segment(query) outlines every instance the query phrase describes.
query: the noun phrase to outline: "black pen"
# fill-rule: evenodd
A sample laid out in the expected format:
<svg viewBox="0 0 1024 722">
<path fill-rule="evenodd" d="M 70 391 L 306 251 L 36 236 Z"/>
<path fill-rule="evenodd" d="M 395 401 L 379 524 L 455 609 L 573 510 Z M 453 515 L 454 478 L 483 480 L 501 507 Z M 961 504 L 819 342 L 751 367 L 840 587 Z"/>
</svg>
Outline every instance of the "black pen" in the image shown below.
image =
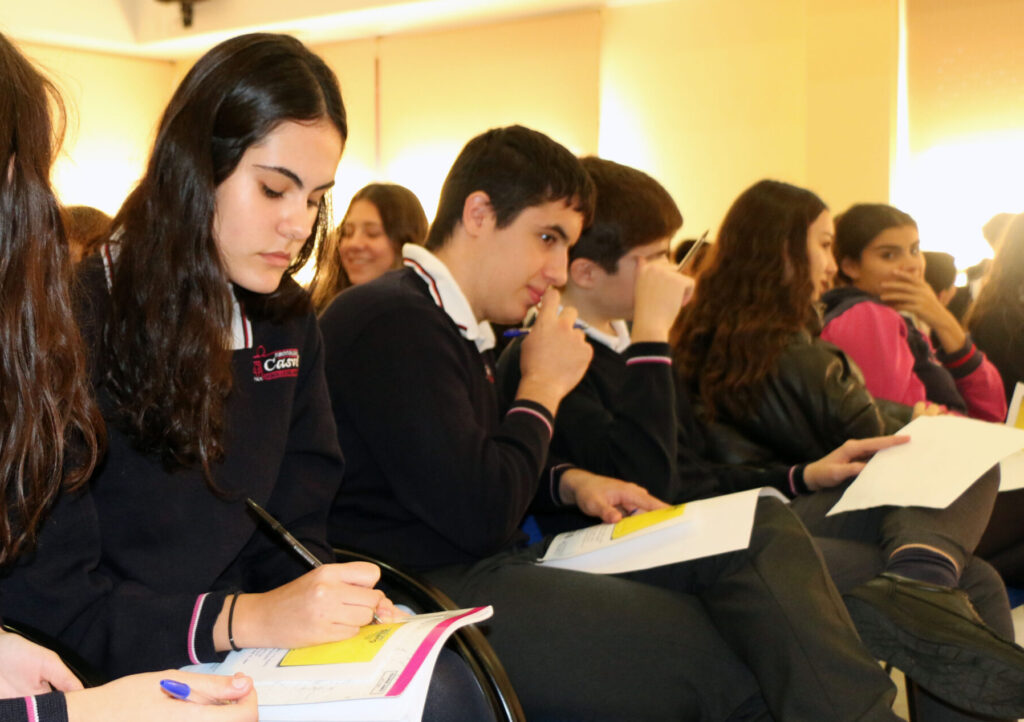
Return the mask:
<svg viewBox="0 0 1024 722">
<path fill-rule="evenodd" d="M 324 563 L 315 556 L 271 515 L 251 498 L 246 498 L 247 505 L 265 522 L 312 568 L 322 567 Z M 379 624 L 383 622 L 374 611 L 373 617 L 374 623 Z"/>
</svg>

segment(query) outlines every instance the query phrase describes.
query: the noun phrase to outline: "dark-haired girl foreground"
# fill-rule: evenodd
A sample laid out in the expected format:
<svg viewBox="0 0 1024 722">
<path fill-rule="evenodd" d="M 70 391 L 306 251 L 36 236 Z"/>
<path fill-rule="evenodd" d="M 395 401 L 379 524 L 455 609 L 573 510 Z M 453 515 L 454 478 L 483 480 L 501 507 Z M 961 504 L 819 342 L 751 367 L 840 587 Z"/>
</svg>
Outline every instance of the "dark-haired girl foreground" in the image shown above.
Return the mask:
<svg viewBox="0 0 1024 722">
<path fill-rule="evenodd" d="M 348 637 L 377 614 L 390 619 L 394 609 L 375 585 L 379 570 L 368 564 L 327 564 L 312 571 L 259 527 L 245 509 L 246 496 L 261 504 L 324 562 L 333 560 L 325 539 L 325 515 L 341 478 L 342 464 L 324 386 L 320 338 L 307 296 L 291 278 L 327 228 L 326 202 L 346 136 L 345 112 L 334 73 L 298 41 L 284 36 L 248 34 L 219 44 L 196 63 L 175 93 L 161 121 L 146 173 L 113 221 L 115 242 L 79 266 L 78 312 L 109 437 L 108 453 L 86 488 L 61 500 L 40 536 L 37 553 L 1 583 L 11 616 L 59 638 L 109 675 L 215 660 L 234 647 L 299 647 Z"/>
<path fill-rule="evenodd" d="M 817 338 L 818 320 L 814 304 L 830 286 L 836 267 L 832 252 L 834 230 L 828 207 L 812 192 L 776 181 L 762 181 L 749 188 L 733 203 L 721 227 L 714 257 L 699 279 L 695 298 L 678 317 L 672 343 L 682 388 L 691 390 L 709 438 L 709 453 L 716 461 L 753 465 L 789 463 L 794 508 L 822 544 L 831 571 L 868 646 L 879 658 L 888 659 L 937 695 L 980 713 L 1013 716 L 1024 713 L 1024 652 L 1008 641 L 1013 633 L 1005 591 L 991 568 L 971 556 L 987 523 L 998 487 L 998 473 L 987 473 L 947 509 L 882 508 L 825 517 L 845 489 L 845 475 L 829 479 L 806 477 L 807 465 L 848 440 L 891 433 L 912 417 L 910 407 L 880 402 L 870 396 L 858 372 L 841 351 Z M 892 624 L 890 603 L 894 600 L 920 622 L 921 642 L 914 655 L 896 657 L 897 650 L 880 646 L 876 630 Z M 964 719 L 961 713 L 927 703 L 927 719 Z M 998 635 L 985 628 L 957 587 L 971 588 L 974 603 Z M 953 665 L 934 651 L 945 644 L 958 655 Z M 855 542 L 872 545 L 872 553 L 851 555 Z M 984 668 L 988 686 L 973 684 L 975 670 Z M 945 633 L 955 628 L 960 641 Z M 886 574 L 868 582 L 880 570 Z"/>
<path fill-rule="evenodd" d="M 18 558 L 31 553 L 37 530 L 60 492 L 70 493 L 87 479 L 101 454 L 105 430 L 86 381 L 84 356 L 72 316 L 67 281 L 69 259 L 56 199 L 49 183 L 50 167 L 63 130 L 52 123 L 49 103 L 62 115 L 61 97 L 4 36 L 0 35 L 0 164 L 0 288 L 4 288 L 4 312 L 0 320 L 0 569 L 5 575 Z M 22 722 L 116 722 L 120 720 L 255 722 L 256 701 L 249 678 L 232 679 L 168 672 L 133 676 L 87 691 L 55 654 L 13 633 L 0 631 L 0 721 Z M 159 680 L 170 676 L 213 698 L 239 703 L 213 706 L 188 704 L 169 698 L 160 691 Z M 5 589 L 0 601 L 0 613 L 40 604 L 42 597 L 16 597 Z"/>
</svg>

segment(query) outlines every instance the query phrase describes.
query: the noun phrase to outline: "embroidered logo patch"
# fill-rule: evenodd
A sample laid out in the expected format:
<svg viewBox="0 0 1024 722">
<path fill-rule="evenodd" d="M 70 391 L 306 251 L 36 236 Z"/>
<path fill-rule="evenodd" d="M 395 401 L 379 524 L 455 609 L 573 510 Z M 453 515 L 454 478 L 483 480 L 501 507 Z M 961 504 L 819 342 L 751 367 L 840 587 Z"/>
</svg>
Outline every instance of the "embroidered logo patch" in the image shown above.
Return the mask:
<svg viewBox="0 0 1024 722">
<path fill-rule="evenodd" d="M 298 376 L 300 359 L 298 349 L 286 349 L 268 352 L 263 346 L 259 346 L 253 357 L 253 381 L 258 382 L 268 381 L 281 378 Z"/>
</svg>

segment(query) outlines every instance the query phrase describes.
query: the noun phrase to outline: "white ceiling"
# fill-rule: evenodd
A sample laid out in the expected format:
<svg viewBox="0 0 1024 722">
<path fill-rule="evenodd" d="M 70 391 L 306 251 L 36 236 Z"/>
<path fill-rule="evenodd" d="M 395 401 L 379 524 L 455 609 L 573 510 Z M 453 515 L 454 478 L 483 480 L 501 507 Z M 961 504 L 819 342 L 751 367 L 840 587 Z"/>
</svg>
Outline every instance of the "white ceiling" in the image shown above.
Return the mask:
<svg viewBox="0 0 1024 722">
<path fill-rule="evenodd" d="M 193 26 L 184 29 L 180 3 L 154 0 L 0 0 L 0 31 L 22 41 L 103 51 L 134 56 L 171 59 L 199 54 L 221 40 L 241 32 L 266 31 L 291 33 L 310 44 L 527 17 L 622 3 L 610 0 L 195 0 Z"/>
</svg>

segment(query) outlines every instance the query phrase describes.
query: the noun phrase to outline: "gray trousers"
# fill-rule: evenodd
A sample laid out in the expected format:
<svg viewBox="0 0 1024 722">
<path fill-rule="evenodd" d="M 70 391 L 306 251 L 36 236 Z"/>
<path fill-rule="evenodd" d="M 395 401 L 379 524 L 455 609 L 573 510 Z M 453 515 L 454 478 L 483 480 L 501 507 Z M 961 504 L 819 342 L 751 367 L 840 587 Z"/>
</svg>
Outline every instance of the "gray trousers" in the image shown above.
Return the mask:
<svg viewBox="0 0 1024 722">
<path fill-rule="evenodd" d="M 814 536 L 822 552 L 833 580 L 841 594 L 879 575 L 892 551 L 904 545 L 918 543 L 939 548 L 954 558 L 962 571 L 960 585 L 967 593 L 982 619 L 996 632 L 1011 641 L 1014 636 L 1012 618 L 1004 584 L 996 571 L 986 562 L 972 555 L 988 523 L 998 490 L 999 471 L 997 465 L 980 478 L 949 506 L 943 509 L 916 507 L 883 507 L 824 516 L 838 500 L 849 483 L 794 499 L 791 505 Z M 917 717 L 922 722 L 945 722 L 986 719 L 956 710 L 925 693 L 918 698 Z"/>
<path fill-rule="evenodd" d="M 860 643 L 847 613 L 805 528 L 789 509 L 773 498 L 760 501 L 748 550 L 613 577 L 536 566 L 544 544 L 491 557 L 475 565 L 440 568 L 425 575 L 461 605 L 493 604 L 496 615 L 482 626 L 510 676 L 530 720 L 689 720 L 774 719 L 787 721 L 896 720 L 889 709 L 895 689 Z"/>
</svg>

